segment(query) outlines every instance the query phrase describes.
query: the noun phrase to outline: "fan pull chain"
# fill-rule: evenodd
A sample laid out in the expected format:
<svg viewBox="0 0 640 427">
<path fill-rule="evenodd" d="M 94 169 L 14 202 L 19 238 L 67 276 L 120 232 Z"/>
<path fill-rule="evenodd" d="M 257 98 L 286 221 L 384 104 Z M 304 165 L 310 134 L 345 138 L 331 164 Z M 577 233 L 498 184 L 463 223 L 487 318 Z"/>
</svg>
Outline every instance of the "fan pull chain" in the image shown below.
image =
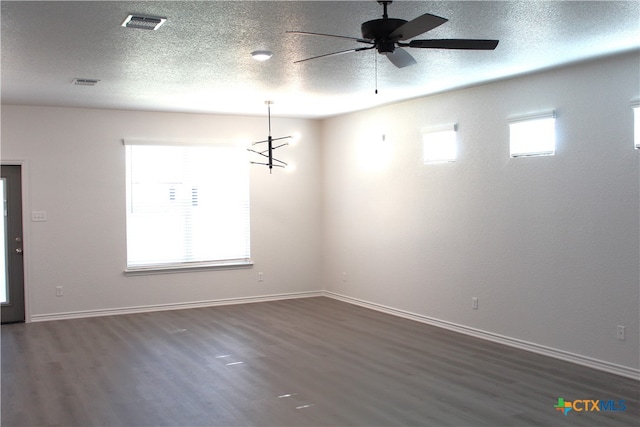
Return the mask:
<svg viewBox="0 0 640 427">
<path fill-rule="evenodd" d="M 378 57 L 377 53 L 374 48 L 373 52 L 374 52 L 375 72 L 375 94 L 378 94 Z"/>
</svg>

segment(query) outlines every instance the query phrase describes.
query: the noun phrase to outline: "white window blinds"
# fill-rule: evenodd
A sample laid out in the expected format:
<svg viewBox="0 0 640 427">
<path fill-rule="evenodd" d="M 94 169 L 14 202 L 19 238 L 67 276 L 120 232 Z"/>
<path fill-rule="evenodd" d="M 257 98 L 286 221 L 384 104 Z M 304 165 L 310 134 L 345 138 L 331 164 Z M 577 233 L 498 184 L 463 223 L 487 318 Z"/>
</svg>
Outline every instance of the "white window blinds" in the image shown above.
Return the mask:
<svg viewBox="0 0 640 427">
<path fill-rule="evenodd" d="M 246 150 L 233 144 L 176 144 L 125 140 L 126 150 L 127 188 L 127 270 L 133 270 L 196 267 L 250 263 L 249 171 Z"/>
</svg>

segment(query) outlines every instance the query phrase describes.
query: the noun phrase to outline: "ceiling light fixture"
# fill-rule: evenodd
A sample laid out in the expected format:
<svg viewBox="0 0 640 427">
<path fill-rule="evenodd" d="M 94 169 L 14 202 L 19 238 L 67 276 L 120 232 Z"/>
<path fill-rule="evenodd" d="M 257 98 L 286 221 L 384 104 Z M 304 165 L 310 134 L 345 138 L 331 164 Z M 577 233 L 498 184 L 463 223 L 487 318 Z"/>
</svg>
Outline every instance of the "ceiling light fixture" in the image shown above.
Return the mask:
<svg viewBox="0 0 640 427">
<path fill-rule="evenodd" d="M 257 50 L 250 53 L 254 60 L 261 61 L 265 61 L 269 59 L 273 56 L 273 52 L 266 50 Z"/>
<path fill-rule="evenodd" d="M 251 145 L 254 146 L 258 144 L 267 143 L 267 148 L 262 151 L 257 151 L 250 148 L 246 150 L 257 154 L 266 158 L 268 162 L 251 162 L 251 164 L 268 165 L 271 174 L 273 167 L 277 167 L 286 168 L 287 163 L 273 157 L 273 151 L 283 146 L 288 145 L 288 143 L 281 144 L 274 147 L 272 142 L 274 141 L 291 138 L 293 136 L 288 136 L 276 138 L 272 138 L 271 133 L 270 111 L 270 107 L 273 103 L 273 101 L 265 101 L 265 103 L 268 107 L 268 123 L 269 131 L 268 138 L 265 140 L 252 143 Z"/>
<path fill-rule="evenodd" d="M 121 25 L 122 27 L 133 28 L 148 30 L 157 30 L 166 20 L 166 18 L 152 16 L 132 15 L 128 15 L 127 17 Z"/>
</svg>

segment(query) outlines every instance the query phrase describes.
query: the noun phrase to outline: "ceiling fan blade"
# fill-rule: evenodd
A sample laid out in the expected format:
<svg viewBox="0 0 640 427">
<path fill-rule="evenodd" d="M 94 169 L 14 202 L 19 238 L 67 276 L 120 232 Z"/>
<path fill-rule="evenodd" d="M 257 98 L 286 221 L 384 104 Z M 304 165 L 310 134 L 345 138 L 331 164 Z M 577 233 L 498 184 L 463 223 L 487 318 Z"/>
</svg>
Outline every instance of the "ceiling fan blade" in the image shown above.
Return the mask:
<svg viewBox="0 0 640 427">
<path fill-rule="evenodd" d="M 339 55 L 354 52 L 355 52 L 372 49 L 376 46 L 373 46 L 369 47 L 365 47 L 346 50 L 321 55 L 308 58 L 296 61 L 294 61 L 294 63 L 298 63 L 307 61 L 320 58 Z"/>
<path fill-rule="evenodd" d="M 448 21 L 447 19 L 427 13 L 416 18 L 402 25 L 389 34 L 388 39 L 393 40 L 405 40 L 410 39 L 433 29 L 443 24 Z"/>
<path fill-rule="evenodd" d="M 470 39 L 435 39 L 433 40 L 413 40 L 408 43 L 408 46 L 412 48 L 425 48 L 448 49 L 484 50 L 494 50 L 497 46 L 499 42 L 498 40 Z"/>
<path fill-rule="evenodd" d="M 417 63 L 413 56 L 403 49 L 399 47 L 396 47 L 393 53 L 386 54 L 386 56 L 390 61 L 392 63 L 398 68 L 402 68 L 413 65 Z"/>
<path fill-rule="evenodd" d="M 353 37 L 336 35 L 320 33 L 300 31 L 286 31 L 286 33 L 291 34 L 305 35 L 320 36 L 337 38 L 353 40 L 363 43 L 371 44 L 375 43 L 371 40 Z"/>
</svg>

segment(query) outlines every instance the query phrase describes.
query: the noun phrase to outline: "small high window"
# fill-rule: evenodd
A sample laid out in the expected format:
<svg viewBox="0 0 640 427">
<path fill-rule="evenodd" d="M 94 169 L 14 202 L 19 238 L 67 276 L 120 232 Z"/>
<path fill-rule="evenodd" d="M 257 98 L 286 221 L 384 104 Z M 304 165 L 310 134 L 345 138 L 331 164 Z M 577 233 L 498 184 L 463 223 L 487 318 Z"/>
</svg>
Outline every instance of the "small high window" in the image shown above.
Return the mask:
<svg viewBox="0 0 640 427">
<path fill-rule="evenodd" d="M 515 117 L 508 120 L 510 129 L 510 157 L 539 156 L 555 155 L 555 111 L 545 113 Z"/>
<path fill-rule="evenodd" d="M 423 150 L 424 163 L 427 164 L 451 162 L 455 162 L 457 157 L 456 125 L 447 125 L 426 129 L 422 131 Z"/>
</svg>

